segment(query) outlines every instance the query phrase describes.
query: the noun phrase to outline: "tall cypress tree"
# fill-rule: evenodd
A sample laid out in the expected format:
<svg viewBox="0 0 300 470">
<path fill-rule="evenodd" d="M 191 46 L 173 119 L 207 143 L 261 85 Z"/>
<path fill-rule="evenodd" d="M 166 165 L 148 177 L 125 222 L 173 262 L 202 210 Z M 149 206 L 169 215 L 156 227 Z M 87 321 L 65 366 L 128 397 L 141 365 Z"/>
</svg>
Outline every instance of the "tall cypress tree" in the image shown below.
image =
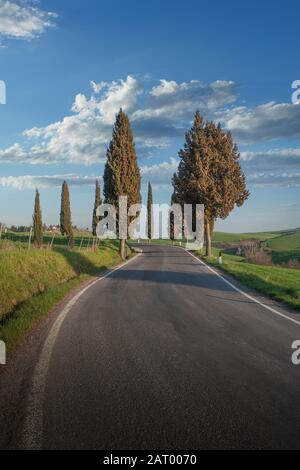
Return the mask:
<svg viewBox="0 0 300 470">
<path fill-rule="evenodd" d="M 33 221 L 33 225 L 34 243 L 35 243 L 37 247 L 41 247 L 43 240 L 43 231 L 42 214 L 40 204 L 40 195 L 38 189 L 36 189 L 35 200 L 34 208 Z"/>
<path fill-rule="evenodd" d="M 129 120 L 126 114 L 120 109 L 119 113 L 117 114 L 111 141 L 107 151 L 107 160 L 104 173 L 104 190 L 105 202 L 114 205 L 118 214 L 118 200 L 119 196 L 127 196 L 128 206 L 141 202 L 140 188 L 141 184 L 140 170 L 138 166 L 134 142 Z M 122 258 L 125 259 L 125 239 L 120 239 L 120 253 Z"/>
<path fill-rule="evenodd" d="M 236 206 L 240 208 L 248 198 L 250 194 L 246 186 L 246 179 L 239 162 L 240 155 L 237 146 L 233 141 L 231 133 L 223 131 L 220 124 L 217 125 L 213 122 L 208 122 L 205 127 L 206 136 L 210 151 L 214 158 L 211 163 L 211 171 L 214 180 L 217 196 L 213 202 L 212 215 L 210 223 L 210 235 L 212 234 L 214 223 L 217 218 L 225 219 Z"/>
<path fill-rule="evenodd" d="M 211 257 L 211 236 L 215 220 L 219 217 L 226 218 L 236 205 L 241 206 L 248 197 L 249 193 L 246 188 L 246 180 L 239 163 L 239 154 L 236 146 L 233 142 L 230 133 L 225 134 L 220 127 L 210 122 L 205 125 L 199 111 L 196 111 L 193 127 L 186 134 L 186 139 L 183 150 L 179 152 L 180 161 L 177 172 L 173 177 L 173 200 L 182 204 L 204 204 L 205 212 L 206 255 Z"/>
<path fill-rule="evenodd" d="M 97 234 L 96 230 L 100 218 L 97 215 L 97 209 L 101 204 L 100 185 L 98 178 L 96 181 L 95 192 L 95 198 L 93 214 L 92 223 L 92 228 L 93 236 L 96 236 Z"/>
<path fill-rule="evenodd" d="M 173 177 L 173 184 L 174 192 L 172 196 L 172 201 L 182 205 L 187 204 L 191 204 L 195 207 L 196 204 L 204 204 L 205 208 L 205 223 L 206 227 L 210 227 L 211 213 L 210 203 L 214 198 L 214 182 L 210 170 L 210 161 L 209 148 L 205 134 L 204 122 L 198 110 L 195 115 L 193 126 L 186 134 L 184 148 L 178 152 L 180 160 L 177 173 Z"/>
<path fill-rule="evenodd" d="M 66 181 L 64 181 L 62 185 L 61 200 L 60 224 L 60 228 L 62 236 L 66 235 L 68 239 L 71 246 L 73 246 L 73 233 L 71 213 L 70 200 L 69 189 Z"/>
<path fill-rule="evenodd" d="M 153 239 L 152 238 L 152 233 L 153 215 L 153 210 L 152 206 L 153 202 L 153 197 L 152 186 L 150 182 L 148 182 L 148 189 L 147 208 L 147 235 L 149 240 Z"/>
</svg>

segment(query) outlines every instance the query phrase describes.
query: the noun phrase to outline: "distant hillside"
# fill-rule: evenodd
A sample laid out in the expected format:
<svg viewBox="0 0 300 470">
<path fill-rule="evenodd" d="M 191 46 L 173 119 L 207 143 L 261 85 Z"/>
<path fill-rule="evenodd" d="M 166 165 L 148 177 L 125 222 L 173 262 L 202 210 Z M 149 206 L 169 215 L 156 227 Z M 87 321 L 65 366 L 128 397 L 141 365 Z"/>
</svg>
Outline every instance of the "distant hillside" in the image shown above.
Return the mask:
<svg viewBox="0 0 300 470">
<path fill-rule="evenodd" d="M 251 239 L 255 239 L 263 241 L 266 240 L 276 237 L 282 233 L 280 232 L 266 232 L 244 233 L 236 233 L 218 232 L 214 232 L 212 238 L 214 243 L 230 243 L 237 242 L 242 240 Z"/>
<path fill-rule="evenodd" d="M 279 236 L 266 242 L 266 247 L 272 250 L 273 261 L 277 263 L 281 263 L 289 261 L 291 259 L 298 259 L 300 262 L 300 229 L 295 229 L 294 231 L 290 231 L 286 232 Z"/>
<path fill-rule="evenodd" d="M 213 235 L 213 244 L 216 246 L 228 245 L 232 244 L 233 250 L 240 240 L 255 239 L 265 242 L 264 245 L 272 254 L 272 258 L 275 263 L 285 263 L 293 259 L 300 260 L 300 228 L 296 228 L 298 229 L 269 232 L 242 233 L 238 234 L 234 233 L 216 232 Z"/>
<path fill-rule="evenodd" d="M 269 248 L 275 251 L 300 250 L 300 229 L 296 229 L 295 231 L 291 232 L 286 232 L 281 235 L 276 237 L 273 239 L 269 240 L 266 244 Z"/>
</svg>

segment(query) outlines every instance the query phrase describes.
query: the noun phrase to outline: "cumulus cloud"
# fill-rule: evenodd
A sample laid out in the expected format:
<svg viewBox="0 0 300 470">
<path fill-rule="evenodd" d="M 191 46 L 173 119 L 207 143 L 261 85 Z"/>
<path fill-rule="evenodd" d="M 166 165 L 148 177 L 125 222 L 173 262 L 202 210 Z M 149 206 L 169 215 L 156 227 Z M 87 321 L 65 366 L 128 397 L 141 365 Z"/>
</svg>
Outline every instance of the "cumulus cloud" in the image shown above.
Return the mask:
<svg viewBox="0 0 300 470">
<path fill-rule="evenodd" d="M 282 186 L 291 187 L 300 185 L 300 148 L 284 148 L 280 149 L 271 149 L 266 151 L 252 152 L 241 152 L 241 165 L 246 175 L 248 184 L 255 187 L 270 186 Z M 179 160 L 173 157 L 168 160 L 150 165 L 141 166 L 141 173 L 144 183 L 150 181 L 155 185 L 168 185 L 170 186 L 173 174 L 177 171 Z"/>
<path fill-rule="evenodd" d="M 109 82 L 91 82 L 91 96 L 80 93 L 76 95 L 69 114 L 60 120 L 43 127 L 34 127 L 23 132 L 23 143 L 16 143 L 0 151 L 0 162 L 5 163 L 42 164 L 57 164 L 62 163 L 88 165 L 104 162 L 106 149 L 109 142 L 116 114 L 121 106 L 131 119 L 139 156 L 145 157 L 157 153 L 159 149 L 165 151 L 173 143 L 184 137 L 184 132 L 190 125 L 195 109 L 199 108 L 206 118 L 221 119 L 224 125 L 233 131 L 238 143 L 267 141 L 277 138 L 300 136 L 300 105 L 270 103 L 253 108 L 241 107 L 230 107 L 237 98 L 235 82 L 216 81 L 210 84 L 204 84 L 196 80 L 180 83 L 173 81 L 161 80 L 149 90 L 145 89 L 142 81 L 130 75 L 125 79 Z M 241 153 L 242 164 L 249 181 L 255 184 L 297 184 L 300 156 L 300 148 L 277 148 L 257 152 L 245 151 Z M 177 165 L 175 158 L 161 163 L 142 167 L 142 175 L 144 180 L 150 179 L 154 184 L 169 184 Z"/>
<path fill-rule="evenodd" d="M 33 189 L 37 187 L 42 188 L 60 187 L 65 179 L 70 186 L 94 186 L 96 178 L 102 180 L 102 177 L 94 175 L 89 175 L 85 176 L 71 173 L 70 174 L 54 175 L 36 175 L 10 176 L 0 177 L 0 186 L 5 187 L 10 187 L 21 190 L 28 189 Z M 170 160 L 151 165 L 145 165 L 140 168 L 143 183 L 147 183 L 149 180 L 155 184 L 170 184 L 171 179 L 178 166 L 178 161 L 174 158 L 168 159 Z"/>
<path fill-rule="evenodd" d="M 241 164 L 247 176 L 247 180 L 251 184 L 257 185 L 298 186 L 300 181 L 299 179 L 300 157 L 300 148 L 280 148 L 254 152 L 252 151 L 241 152 Z"/>
<path fill-rule="evenodd" d="M 132 117 L 133 120 L 157 118 L 163 118 L 170 123 L 176 123 L 177 126 L 181 121 L 184 126 L 188 120 L 188 123 L 194 114 L 196 109 L 201 109 L 202 113 L 212 112 L 224 106 L 235 102 L 237 98 L 236 93 L 236 84 L 231 81 L 216 81 L 209 84 L 204 84 L 196 79 L 186 83 L 186 82 L 179 84 L 175 81 L 160 80 L 159 85 L 152 88 L 149 93 L 145 108 L 137 110 Z"/>
<path fill-rule="evenodd" d="M 231 109 L 226 111 L 223 116 L 220 116 L 221 120 L 225 123 L 226 127 L 232 131 L 239 143 L 250 144 L 278 139 L 293 138 L 300 137 L 300 104 L 280 103 L 270 102 L 250 109 L 244 106 Z"/>
<path fill-rule="evenodd" d="M 36 3 L 29 0 L 0 0 L 0 38 L 7 38 L 29 40 L 38 36 L 48 28 L 54 26 L 54 19 L 57 17 L 56 13 L 44 11 L 37 7 Z"/>
<path fill-rule="evenodd" d="M 270 149 L 265 151 L 261 151 L 255 152 L 251 151 L 241 152 L 241 159 L 243 164 L 245 168 L 249 169 L 254 168 L 257 170 L 284 170 L 288 168 L 300 168 L 300 148 L 283 148 L 281 149 Z"/>
<path fill-rule="evenodd" d="M 183 137 L 185 128 L 189 125 L 197 108 L 207 109 L 215 109 L 233 101 L 235 85 L 231 82 L 214 82 L 208 86 L 196 81 L 179 84 L 173 81 L 168 82 L 164 80 L 149 91 L 145 90 L 141 81 L 130 75 L 126 79 L 110 82 L 91 82 L 92 92 L 90 98 L 81 93 L 76 95 L 70 114 L 61 120 L 44 127 L 36 127 L 24 131 L 23 135 L 26 140 L 22 146 L 18 143 L 0 151 L 0 162 L 14 162 L 34 164 L 67 163 L 85 164 L 87 165 L 99 162 L 105 157 L 106 147 L 111 137 L 111 133 L 116 114 L 121 106 L 131 119 L 137 146 L 144 154 L 158 148 L 166 148 L 172 139 L 178 137 Z M 144 107 L 140 106 L 142 100 Z"/>
<path fill-rule="evenodd" d="M 178 160 L 175 158 L 168 159 L 170 160 L 159 163 L 151 165 L 146 165 L 141 167 L 141 175 L 144 182 L 150 181 L 155 184 L 170 184 L 172 177 L 178 166 Z"/>
<path fill-rule="evenodd" d="M 63 175 L 44 175 L 38 176 L 34 175 L 12 176 L 0 177 L 0 186 L 5 187 L 9 187 L 20 190 L 29 189 L 42 188 L 46 188 L 61 187 L 62 183 L 66 180 L 69 186 L 77 186 L 75 187 L 84 186 L 95 186 L 95 180 L 100 178 L 97 176 L 92 175 L 90 176 L 84 176 L 73 174 L 65 174 Z"/>
<path fill-rule="evenodd" d="M 275 172 L 266 172 L 268 173 L 261 172 L 249 174 L 247 179 L 249 184 L 256 187 L 300 187 L 300 171 L 294 172 L 285 172 L 281 173 Z"/>
<path fill-rule="evenodd" d="M 185 131 L 190 125 L 196 110 L 200 109 L 202 114 L 206 117 L 212 118 L 217 111 L 221 112 L 224 106 L 227 106 L 235 102 L 237 98 L 237 85 L 231 81 L 216 81 L 209 84 L 205 84 L 197 80 L 193 80 L 189 82 L 178 83 L 174 81 L 160 80 L 159 84 L 155 86 L 146 94 L 144 107 L 136 110 L 131 117 L 136 135 L 141 139 L 148 135 L 160 142 L 164 143 L 170 141 L 175 138 L 183 138 Z"/>
<path fill-rule="evenodd" d="M 28 189 L 33 189 L 37 187 L 42 188 L 47 188 L 60 187 L 65 179 L 68 182 L 69 186 L 90 186 L 94 187 L 96 178 L 102 180 L 102 176 L 90 175 L 80 175 L 72 173 L 67 174 L 49 175 L 33 175 L 11 176 L 6 176 L 0 177 L 0 186 L 5 187 L 9 187 L 21 190 Z M 170 160 L 151 165 L 145 165 L 140 168 L 143 183 L 147 183 L 150 180 L 153 184 L 160 185 L 165 185 L 170 184 L 173 174 L 176 170 L 178 165 L 178 160 L 174 158 L 168 159 Z"/>
<path fill-rule="evenodd" d="M 241 152 L 241 163 L 246 175 L 248 184 L 255 187 L 274 187 L 278 186 L 285 187 L 294 187 L 300 186 L 300 149 L 294 148 L 289 148 L 285 149 L 273 149 L 262 152 Z M 144 183 L 150 181 L 155 185 L 170 186 L 173 174 L 177 171 L 179 160 L 176 158 L 172 158 L 157 164 L 142 166 L 141 173 Z"/>
<path fill-rule="evenodd" d="M 20 163 L 25 163 L 26 159 L 26 153 L 18 143 L 15 144 L 5 149 L 1 150 L 0 151 L 0 161 L 3 163 L 15 163 L 13 162 Z"/>
</svg>

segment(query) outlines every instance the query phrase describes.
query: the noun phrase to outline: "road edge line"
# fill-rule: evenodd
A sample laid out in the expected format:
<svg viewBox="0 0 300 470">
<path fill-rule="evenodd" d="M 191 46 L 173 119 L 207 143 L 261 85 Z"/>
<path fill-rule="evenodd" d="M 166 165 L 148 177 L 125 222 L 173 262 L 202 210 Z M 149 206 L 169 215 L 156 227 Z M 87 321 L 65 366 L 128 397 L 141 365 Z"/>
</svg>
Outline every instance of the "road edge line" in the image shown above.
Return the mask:
<svg viewBox="0 0 300 470">
<path fill-rule="evenodd" d="M 215 274 L 236 291 L 252 301 L 258 304 L 264 308 L 279 316 L 288 320 L 300 326 L 300 321 L 297 320 L 289 316 L 284 314 L 273 308 L 265 304 L 254 297 L 248 294 L 228 280 L 214 269 L 202 260 L 183 247 L 180 247 L 191 256 L 196 259 L 199 263 L 203 265 L 209 270 Z"/>
<path fill-rule="evenodd" d="M 46 378 L 54 346 L 61 327 L 65 319 L 80 297 L 89 289 L 97 283 L 112 275 L 116 271 L 122 268 L 143 254 L 139 253 L 132 258 L 112 269 L 102 276 L 96 279 L 83 288 L 73 297 L 68 302 L 59 314 L 51 328 L 44 342 L 40 356 L 33 373 L 32 381 L 30 391 L 25 410 L 25 418 L 21 435 L 21 444 L 19 448 L 29 450 L 37 450 L 42 449 L 43 427 L 43 400 L 46 384 Z"/>
</svg>

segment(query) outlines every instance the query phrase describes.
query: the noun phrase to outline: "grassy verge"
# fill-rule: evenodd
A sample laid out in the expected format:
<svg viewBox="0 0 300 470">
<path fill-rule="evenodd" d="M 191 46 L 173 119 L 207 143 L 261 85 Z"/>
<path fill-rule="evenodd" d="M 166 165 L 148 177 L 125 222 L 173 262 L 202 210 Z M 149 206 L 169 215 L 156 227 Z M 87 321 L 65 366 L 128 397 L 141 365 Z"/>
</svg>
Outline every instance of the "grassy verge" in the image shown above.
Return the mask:
<svg viewBox="0 0 300 470">
<path fill-rule="evenodd" d="M 96 275 L 103 270 L 108 269 L 120 263 L 117 244 L 105 241 L 98 252 L 79 252 L 75 250 L 57 249 L 53 251 L 35 250 L 28 252 L 22 248 L 13 246 L 0 250 L 0 322 L 0 339 L 5 340 L 9 355 L 23 339 L 34 327 L 40 319 L 44 316 L 72 289 Z"/>
<path fill-rule="evenodd" d="M 295 309 L 300 310 L 300 270 L 286 268 L 275 266 L 265 266 L 248 263 L 241 257 L 223 253 L 223 262 L 221 269 L 234 277 L 245 285 L 256 290 L 261 293 L 273 299 L 285 302 L 286 304 Z M 214 257 L 210 258 L 203 258 L 210 264 L 219 267 L 217 256 L 219 250 L 213 248 L 213 253 Z"/>
</svg>

